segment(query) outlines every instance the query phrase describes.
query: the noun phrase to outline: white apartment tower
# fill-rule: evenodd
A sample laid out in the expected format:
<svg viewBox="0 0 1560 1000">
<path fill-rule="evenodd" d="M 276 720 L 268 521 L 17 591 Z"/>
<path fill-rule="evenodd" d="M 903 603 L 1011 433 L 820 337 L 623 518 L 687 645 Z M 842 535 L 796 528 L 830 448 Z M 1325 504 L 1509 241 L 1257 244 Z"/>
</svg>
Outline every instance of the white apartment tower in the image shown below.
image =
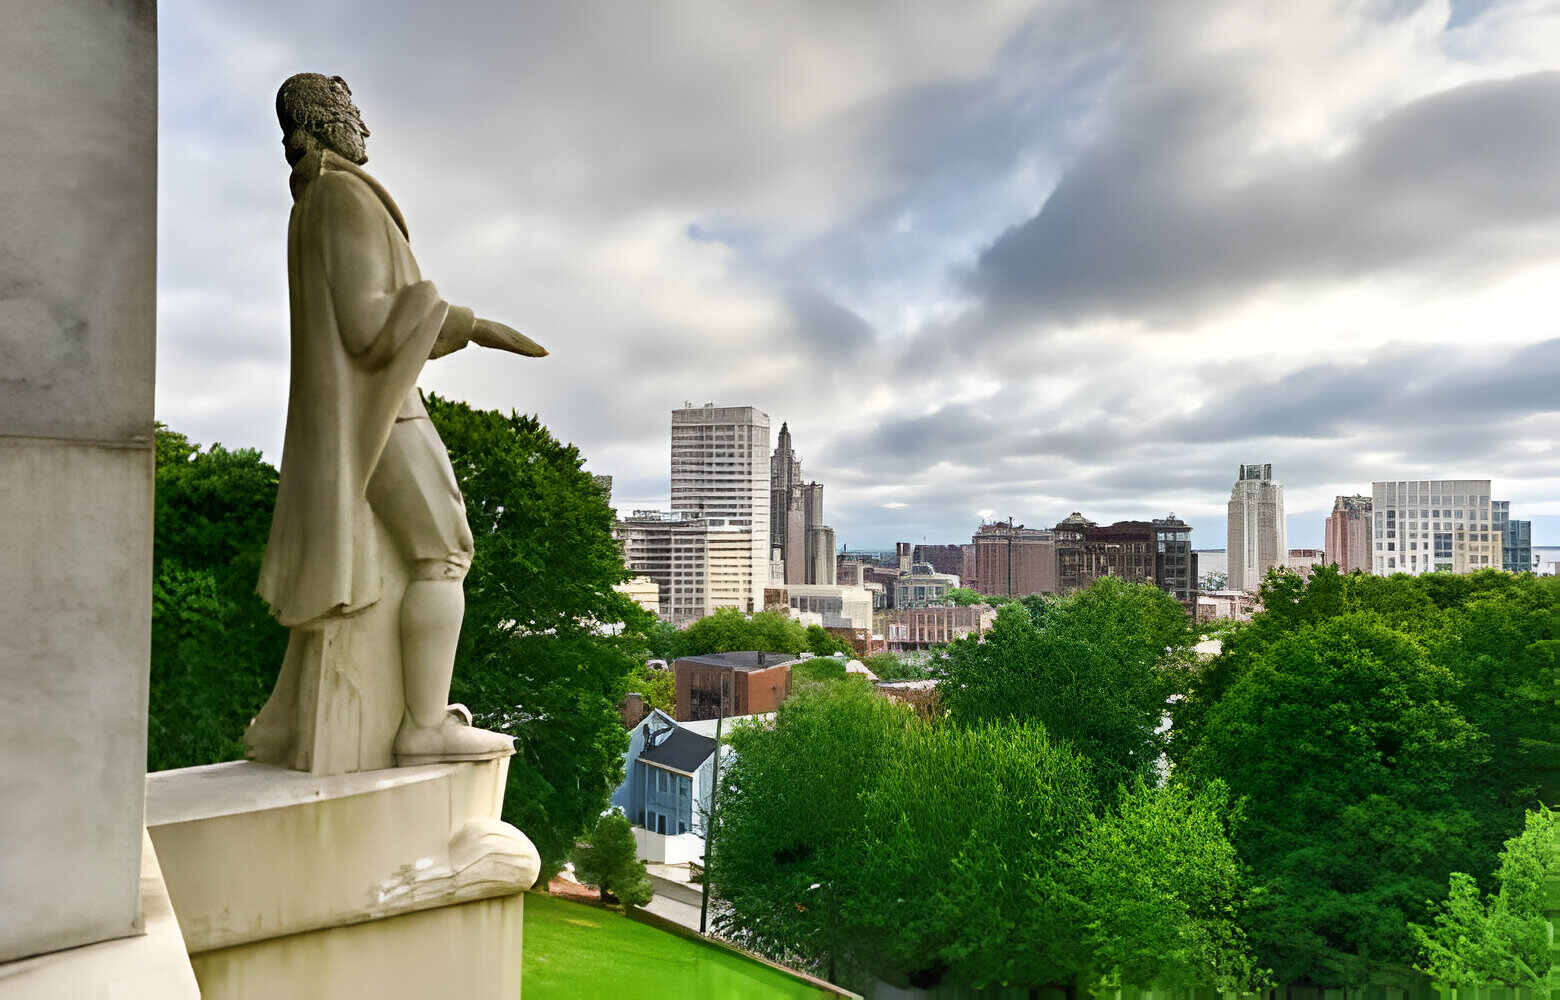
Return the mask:
<svg viewBox="0 0 1560 1000">
<path fill-rule="evenodd" d="M 1436 571 L 1463 573 L 1502 566 L 1501 532 L 1492 525 L 1491 480 L 1416 480 L 1412 481 L 1378 481 L 1372 483 L 1373 536 L 1372 569 L 1377 576 L 1403 572 L 1416 575 Z"/>
<path fill-rule="evenodd" d="M 1272 480 L 1272 464 L 1242 464 L 1229 501 L 1227 531 L 1228 588 L 1233 591 L 1256 592 L 1271 568 L 1288 566 L 1288 549 L 1282 485 Z"/>
<path fill-rule="evenodd" d="M 672 412 L 670 452 L 671 504 L 672 514 L 697 517 L 706 528 L 704 603 L 710 610 L 731 606 L 748 612 L 763 610 L 770 555 L 770 440 L 768 415 L 751 406 L 718 407 L 708 402 L 702 406 L 687 405 Z M 682 595 L 672 594 L 673 604 Z"/>
</svg>

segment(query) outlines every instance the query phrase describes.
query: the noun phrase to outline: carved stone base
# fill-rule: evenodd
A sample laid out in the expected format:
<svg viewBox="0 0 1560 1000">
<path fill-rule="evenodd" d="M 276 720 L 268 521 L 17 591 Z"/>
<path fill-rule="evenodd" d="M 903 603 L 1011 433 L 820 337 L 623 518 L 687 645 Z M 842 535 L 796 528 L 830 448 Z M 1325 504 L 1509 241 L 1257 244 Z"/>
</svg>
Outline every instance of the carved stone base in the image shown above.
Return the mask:
<svg viewBox="0 0 1560 1000">
<path fill-rule="evenodd" d="M 399 624 L 400 605 L 411 574 L 382 525 L 375 519 L 382 580 L 379 602 L 356 614 L 328 618 L 292 629 L 288 647 L 274 691 L 243 737 L 250 759 L 323 776 L 394 767 L 393 743 L 405 709 Z"/>
<path fill-rule="evenodd" d="M 540 865 L 534 846 L 519 830 L 499 819 L 508 760 L 430 765 L 322 777 L 248 761 L 155 773 L 147 778 L 147 823 L 204 997 L 336 996 L 321 981 L 375 985 L 360 996 L 438 995 L 413 990 L 416 983 L 462 983 L 461 995 L 511 998 L 518 992 L 521 893 L 534 882 Z"/>
</svg>

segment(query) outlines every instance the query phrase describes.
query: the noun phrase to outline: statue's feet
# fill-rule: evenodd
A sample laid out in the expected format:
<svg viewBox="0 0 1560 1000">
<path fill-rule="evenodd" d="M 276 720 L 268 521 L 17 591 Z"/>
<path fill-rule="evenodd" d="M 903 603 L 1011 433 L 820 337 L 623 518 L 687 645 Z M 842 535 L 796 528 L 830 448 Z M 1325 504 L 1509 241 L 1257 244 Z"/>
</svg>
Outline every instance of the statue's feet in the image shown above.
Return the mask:
<svg viewBox="0 0 1560 1000">
<path fill-rule="evenodd" d="M 409 713 L 404 717 L 394 744 L 394 753 L 397 766 L 463 761 L 480 761 L 509 756 L 514 752 L 513 737 L 474 727 L 471 723 L 471 715 L 464 705 L 450 705 L 439 725 L 425 727 L 416 725 Z"/>
</svg>

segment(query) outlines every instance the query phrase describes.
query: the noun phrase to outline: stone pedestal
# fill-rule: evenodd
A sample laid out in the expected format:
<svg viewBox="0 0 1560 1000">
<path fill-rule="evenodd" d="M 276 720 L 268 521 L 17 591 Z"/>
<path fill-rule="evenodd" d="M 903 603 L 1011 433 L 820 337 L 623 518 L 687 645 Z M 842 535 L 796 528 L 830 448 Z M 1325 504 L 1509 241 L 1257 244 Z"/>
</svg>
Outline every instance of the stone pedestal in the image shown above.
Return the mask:
<svg viewBox="0 0 1560 1000">
<path fill-rule="evenodd" d="M 144 934 L 46 954 L 0 966 L 0 997 L 11 1000 L 199 1000 L 200 994 L 151 840 L 143 829 L 139 889 Z"/>
<path fill-rule="evenodd" d="M 519 994 L 523 891 L 535 881 L 540 861 L 528 838 L 499 819 L 508 761 L 502 759 L 318 776 L 250 761 L 155 773 L 147 777 L 147 823 L 203 994 L 208 999 L 334 996 L 415 997 L 450 995 L 512 999 Z"/>
</svg>

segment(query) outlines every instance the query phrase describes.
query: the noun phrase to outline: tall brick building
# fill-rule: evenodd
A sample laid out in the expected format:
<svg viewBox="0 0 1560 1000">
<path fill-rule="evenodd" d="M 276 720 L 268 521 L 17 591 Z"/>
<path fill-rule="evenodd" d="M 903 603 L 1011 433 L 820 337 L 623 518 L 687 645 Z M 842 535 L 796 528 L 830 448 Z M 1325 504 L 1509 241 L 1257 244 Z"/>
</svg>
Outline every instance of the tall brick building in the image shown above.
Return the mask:
<svg viewBox="0 0 1560 1000">
<path fill-rule="evenodd" d="M 1373 500 L 1369 495 L 1336 496 L 1332 512 L 1325 522 L 1324 537 L 1324 550 L 1326 562 L 1336 564 L 1343 573 L 1358 571 L 1369 573 L 1372 568 L 1372 551 L 1373 529 L 1372 520 Z"/>
<path fill-rule="evenodd" d="M 1056 538 L 1051 531 L 1027 528 L 1009 521 L 980 525 L 972 538 L 974 553 L 974 575 L 962 584 L 984 594 L 1018 597 L 1036 593 L 1054 593 L 1058 590 Z"/>
</svg>

